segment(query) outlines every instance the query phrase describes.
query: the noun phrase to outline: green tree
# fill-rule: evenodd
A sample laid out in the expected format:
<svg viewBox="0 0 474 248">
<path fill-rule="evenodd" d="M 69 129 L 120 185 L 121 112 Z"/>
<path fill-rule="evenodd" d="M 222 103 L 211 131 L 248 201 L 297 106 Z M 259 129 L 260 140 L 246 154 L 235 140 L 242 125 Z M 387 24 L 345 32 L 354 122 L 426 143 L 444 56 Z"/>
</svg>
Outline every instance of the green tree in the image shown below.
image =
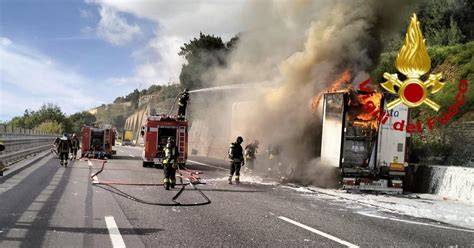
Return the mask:
<svg viewBox="0 0 474 248">
<path fill-rule="evenodd" d="M 185 88 L 194 89 L 206 87 L 206 83 L 202 79 L 203 74 L 211 68 L 216 67 L 225 66 L 226 62 L 226 55 L 229 50 L 220 37 L 200 33 L 199 38 L 195 38 L 182 46 L 178 54 L 186 59 L 187 64 L 183 64 L 180 76 L 181 83 Z"/>
<path fill-rule="evenodd" d="M 133 109 L 137 109 L 138 107 L 140 92 L 138 89 L 135 89 L 132 93 L 128 94 L 125 98 L 125 101 L 130 101 L 133 108 Z"/>
<path fill-rule="evenodd" d="M 68 117 L 68 121 L 70 122 L 71 126 L 71 130 L 68 130 L 69 132 L 80 133 L 81 131 L 82 126 L 86 125 L 89 126 L 96 122 L 96 117 L 92 114 L 86 111 L 82 111 L 84 112 L 79 112 L 72 115 Z"/>
<path fill-rule="evenodd" d="M 159 95 L 160 97 L 160 99 L 164 100 L 172 98 L 173 99 L 177 97 L 182 91 L 183 90 L 181 86 L 176 84 L 174 85 L 166 86 L 162 88 Z"/>
<path fill-rule="evenodd" d="M 420 2 L 416 11 L 419 17 L 422 28 L 428 45 L 453 45 L 465 41 L 466 38 L 461 29 L 458 25 L 460 20 L 461 22 L 464 14 L 472 15 L 472 4 L 464 0 L 450 0 L 446 1 L 430 0 L 425 0 Z M 468 30 L 463 30 L 467 33 L 468 33 Z M 473 21 L 472 16 L 470 21 Z"/>
<path fill-rule="evenodd" d="M 236 48 L 239 42 L 240 36 L 240 34 L 237 34 L 237 35 L 230 39 L 225 45 L 228 50 L 232 50 Z"/>
<path fill-rule="evenodd" d="M 113 103 L 120 103 L 125 102 L 125 98 L 123 97 L 117 97 L 114 101 Z"/>
<path fill-rule="evenodd" d="M 55 121 L 62 124 L 64 128 L 69 128 L 65 115 L 62 111 L 60 107 L 51 103 L 47 103 L 42 105 L 40 109 L 36 111 L 26 109 L 22 117 L 14 117 L 11 122 L 15 126 L 23 128 L 33 129 L 45 122 L 50 121 Z"/>
<path fill-rule="evenodd" d="M 122 130 L 125 124 L 126 118 L 124 116 L 120 115 L 113 117 L 113 126 L 120 130 Z"/>
<path fill-rule="evenodd" d="M 35 130 L 48 133 L 57 134 L 64 132 L 64 125 L 56 121 L 45 121 L 36 127 Z"/>
<path fill-rule="evenodd" d="M 162 90 L 163 86 L 159 85 L 151 85 L 148 89 L 148 91 L 147 89 L 148 94 L 154 94 L 152 93 L 160 92 Z"/>
</svg>

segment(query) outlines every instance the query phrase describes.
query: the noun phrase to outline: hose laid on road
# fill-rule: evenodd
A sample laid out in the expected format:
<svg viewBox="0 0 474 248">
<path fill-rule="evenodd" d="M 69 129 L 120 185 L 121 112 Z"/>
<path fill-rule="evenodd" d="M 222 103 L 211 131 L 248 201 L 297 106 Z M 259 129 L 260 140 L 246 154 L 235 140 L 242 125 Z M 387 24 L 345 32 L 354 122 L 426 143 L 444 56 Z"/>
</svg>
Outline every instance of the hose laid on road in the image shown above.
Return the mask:
<svg viewBox="0 0 474 248">
<path fill-rule="evenodd" d="M 178 168 L 178 173 L 180 174 L 176 176 L 180 179 L 180 183 L 175 185 L 183 186 L 178 192 L 172 199 L 173 203 L 153 203 L 144 201 L 136 198 L 112 186 L 113 185 L 141 186 L 163 186 L 163 183 L 132 183 L 128 182 L 106 181 L 99 181 L 97 176 L 104 171 L 105 165 L 107 162 L 106 160 L 102 160 L 96 159 L 94 160 L 86 159 L 86 161 L 101 161 L 102 163 L 100 170 L 90 176 L 92 181 L 93 185 L 106 185 L 109 187 L 113 188 L 116 192 L 106 189 L 107 190 L 114 193 L 127 198 L 141 203 L 160 206 L 197 206 L 210 204 L 211 200 L 199 189 L 194 185 L 199 184 L 206 184 L 199 181 L 199 177 L 194 176 L 194 173 L 200 173 L 196 171 L 187 170 L 188 175 L 184 175 Z M 176 201 L 179 197 L 184 191 L 187 185 L 192 185 L 193 189 L 199 192 L 203 197 L 207 201 L 200 203 L 188 204 L 184 204 Z M 183 179 L 188 180 L 188 183 L 183 183 Z M 104 187 L 100 187 L 104 189 Z"/>
<path fill-rule="evenodd" d="M 112 185 L 109 185 L 105 184 L 103 185 L 96 185 L 96 187 L 99 187 L 110 192 L 131 200 L 141 203 L 149 205 L 162 206 L 198 206 L 207 205 L 211 203 L 211 201 L 206 195 L 202 193 L 199 189 L 195 188 L 205 199 L 206 200 L 205 202 L 189 204 L 176 202 L 172 203 L 161 203 L 151 202 L 139 199 L 134 197 Z M 177 193 L 181 195 L 182 190 L 181 190 Z M 108 187 L 103 187 L 106 186 Z"/>
</svg>

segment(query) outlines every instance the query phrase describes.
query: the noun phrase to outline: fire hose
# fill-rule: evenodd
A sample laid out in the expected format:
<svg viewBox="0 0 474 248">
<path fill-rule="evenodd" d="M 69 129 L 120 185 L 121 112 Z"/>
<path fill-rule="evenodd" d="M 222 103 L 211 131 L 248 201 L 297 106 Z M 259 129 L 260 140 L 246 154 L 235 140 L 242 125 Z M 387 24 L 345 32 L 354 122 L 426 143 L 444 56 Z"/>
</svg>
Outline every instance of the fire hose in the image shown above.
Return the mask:
<svg viewBox="0 0 474 248">
<path fill-rule="evenodd" d="M 211 203 L 211 200 L 199 189 L 194 185 L 201 184 L 206 184 L 201 182 L 200 183 L 200 179 L 197 175 L 201 173 L 198 171 L 190 170 L 183 166 L 177 169 L 178 174 L 177 176 L 181 182 L 175 185 L 182 186 L 176 195 L 172 199 L 173 203 L 151 203 L 140 200 L 128 195 L 122 191 L 111 185 L 143 186 L 163 186 L 163 183 L 134 183 L 130 182 L 110 181 L 99 181 L 98 176 L 100 174 L 104 171 L 105 165 L 107 162 L 107 160 L 97 159 L 84 159 L 87 161 L 98 161 L 102 162 L 101 168 L 90 176 L 93 185 L 106 185 L 111 187 L 121 193 L 113 192 L 120 195 L 138 202 L 155 205 L 162 206 L 193 206 L 206 205 Z M 184 191 L 187 185 L 191 185 L 193 189 L 197 191 L 206 201 L 201 203 L 188 204 L 184 204 L 177 201 L 179 197 Z M 183 182 L 183 179 L 189 181 L 186 183 Z"/>
</svg>

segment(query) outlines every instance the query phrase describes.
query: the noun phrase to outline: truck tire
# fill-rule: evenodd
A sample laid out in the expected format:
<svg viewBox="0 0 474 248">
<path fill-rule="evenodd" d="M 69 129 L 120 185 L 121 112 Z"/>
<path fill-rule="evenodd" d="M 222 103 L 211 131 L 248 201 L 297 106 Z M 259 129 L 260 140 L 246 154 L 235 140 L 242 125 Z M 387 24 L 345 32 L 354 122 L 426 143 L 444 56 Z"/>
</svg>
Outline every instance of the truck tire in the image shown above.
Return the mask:
<svg viewBox="0 0 474 248">
<path fill-rule="evenodd" d="M 149 163 L 145 161 L 143 161 L 143 166 L 144 168 L 148 167 Z"/>
</svg>

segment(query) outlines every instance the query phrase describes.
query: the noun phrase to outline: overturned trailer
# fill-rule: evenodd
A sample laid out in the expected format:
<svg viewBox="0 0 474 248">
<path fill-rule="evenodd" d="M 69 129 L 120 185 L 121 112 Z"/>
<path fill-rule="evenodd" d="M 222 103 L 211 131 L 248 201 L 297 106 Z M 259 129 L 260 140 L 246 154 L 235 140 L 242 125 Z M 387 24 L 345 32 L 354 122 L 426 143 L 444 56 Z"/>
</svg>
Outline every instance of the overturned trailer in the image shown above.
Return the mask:
<svg viewBox="0 0 474 248">
<path fill-rule="evenodd" d="M 321 153 L 321 161 L 327 165 L 339 167 L 342 177 L 343 188 L 349 190 L 360 190 L 402 192 L 402 182 L 405 175 L 407 143 L 407 132 L 403 129 L 397 131 L 395 123 L 408 123 L 408 109 L 405 105 L 401 104 L 391 110 L 384 111 L 384 98 L 381 92 L 362 92 L 352 90 L 348 91 L 327 93 L 324 96 Z"/>
</svg>

